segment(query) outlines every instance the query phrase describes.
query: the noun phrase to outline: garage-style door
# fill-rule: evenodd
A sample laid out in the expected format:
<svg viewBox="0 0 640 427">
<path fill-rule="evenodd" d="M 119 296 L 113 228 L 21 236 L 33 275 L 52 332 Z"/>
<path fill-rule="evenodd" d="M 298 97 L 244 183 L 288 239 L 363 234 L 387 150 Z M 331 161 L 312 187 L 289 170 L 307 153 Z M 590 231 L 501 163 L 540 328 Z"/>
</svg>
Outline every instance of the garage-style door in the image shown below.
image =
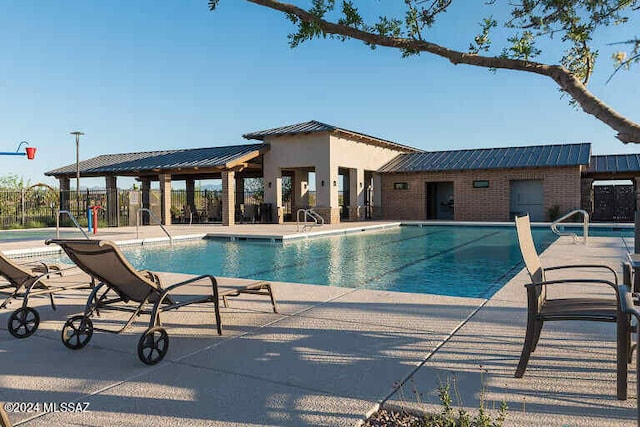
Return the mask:
<svg viewBox="0 0 640 427">
<path fill-rule="evenodd" d="M 530 215 L 531 221 L 545 221 L 544 208 L 544 201 L 543 180 L 514 180 L 510 182 L 510 217 L 512 218 L 516 215 L 523 215 L 527 213 Z"/>
</svg>

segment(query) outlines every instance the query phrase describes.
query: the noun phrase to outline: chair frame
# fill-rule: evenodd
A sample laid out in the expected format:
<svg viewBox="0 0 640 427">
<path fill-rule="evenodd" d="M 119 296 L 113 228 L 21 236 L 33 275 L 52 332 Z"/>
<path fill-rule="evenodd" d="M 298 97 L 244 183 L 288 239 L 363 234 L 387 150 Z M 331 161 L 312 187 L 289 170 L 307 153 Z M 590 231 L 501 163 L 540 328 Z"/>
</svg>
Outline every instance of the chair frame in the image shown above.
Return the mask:
<svg viewBox="0 0 640 427">
<path fill-rule="evenodd" d="M 636 320 L 636 327 L 634 328 L 629 325 L 629 330 L 625 331 L 630 335 L 634 331 L 636 334 L 636 341 L 631 348 L 629 352 L 629 358 L 628 363 L 631 363 L 632 353 L 634 349 L 640 349 L 640 333 L 638 333 L 637 326 L 640 322 L 640 312 L 636 307 L 637 302 L 633 300 L 635 296 L 636 300 L 639 295 L 634 285 L 632 289 L 632 287 L 630 278 L 632 269 L 628 263 L 623 263 L 623 269 L 625 276 L 625 281 L 626 285 L 620 287 L 620 293 L 621 309 L 624 314 L 630 318 L 632 315 Z M 640 399 L 637 399 L 636 412 L 637 425 L 640 427 Z M 636 372 L 640 374 L 640 357 L 636 356 Z M 636 381 L 636 396 L 640 396 L 640 381 Z M 625 390 L 627 385 L 627 378 L 625 375 L 624 380 L 624 384 Z"/>
<path fill-rule="evenodd" d="M 93 282 L 73 284 L 54 284 L 46 281 L 53 275 L 63 276 L 65 271 L 75 269 L 75 266 L 63 269 L 57 266 L 38 261 L 25 264 L 17 264 L 0 252 L 0 263 L 20 273 L 21 279 L 0 268 L 0 275 L 8 282 L 0 285 L 0 292 L 4 293 L 9 289 L 14 288 L 0 305 L 0 309 L 6 308 L 14 299 L 22 298 L 21 307 L 17 308 L 8 318 L 7 329 L 12 336 L 21 339 L 30 337 L 37 331 L 40 321 L 40 316 L 37 310 L 29 305 L 30 298 L 35 296 L 48 295 L 52 309 L 57 310 L 54 294 L 70 290 L 89 289 L 93 288 Z M 30 270 L 24 267 L 31 265 Z"/>
<path fill-rule="evenodd" d="M 549 321 L 572 320 L 609 322 L 617 324 L 617 370 L 619 379 L 623 374 L 626 379 L 628 358 L 630 347 L 629 340 L 625 338 L 628 319 L 621 311 L 618 278 L 616 271 L 607 265 L 587 264 L 565 265 L 544 268 L 533 245 L 529 217 L 527 215 L 515 218 L 521 252 L 532 283 L 524 284 L 527 291 L 527 324 L 524 342 L 519 362 L 514 376 L 518 378 L 523 377 L 528 365 L 531 353 L 535 351 L 540 337 L 544 322 Z M 615 299 L 589 298 L 573 298 L 553 299 L 547 298 L 546 286 L 565 284 L 590 284 L 603 285 L 612 288 Z M 572 269 L 599 269 L 604 270 L 613 275 L 613 280 L 572 278 L 555 280 L 547 280 L 545 272 Z M 622 388 L 619 380 L 617 394 L 619 399 L 623 400 L 627 398 L 626 387 Z M 553 307 L 555 302 L 559 302 L 566 306 L 565 311 Z M 611 311 L 603 313 L 601 308 L 610 304 Z M 581 303 L 583 307 L 571 306 L 572 303 Z M 601 305 L 598 311 L 594 311 L 595 305 Z"/>
<path fill-rule="evenodd" d="M 174 310 L 193 304 L 206 303 L 213 303 L 215 310 L 215 322 L 218 335 L 222 335 L 222 331 L 217 280 L 212 275 L 203 275 L 179 282 L 163 288 L 158 275 L 152 272 L 136 270 L 127 260 L 115 243 L 104 240 L 50 239 L 44 243 L 59 245 L 77 266 L 99 282 L 88 297 L 83 314 L 70 317 L 64 325 L 61 338 L 66 347 L 75 350 L 85 347 L 90 341 L 94 331 L 118 334 L 128 329 L 139 315 L 150 315 L 148 326 L 138 342 L 138 357 L 145 364 L 154 365 L 163 359 L 168 350 L 169 341 L 167 332 L 161 325 L 161 314 L 167 311 Z M 82 256 L 93 256 L 89 252 L 82 254 L 70 245 L 89 245 L 103 247 L 114 255 L 118 263 L 136 277 L 137 282 L 136 286 L 147 287 L 146 295 L 139 301 L 133 301 L 119 285 L 117 279 L 104 277 L 94 271 L 83 260 Z M 211 284 L 212 294 L 188 299 L 181 302 L 174 302 L 170 295 L 176 289 L 207 278 Z M 113 310 L 132 313 L 129 319 L 117 330 L 93 326 L 91 319 L 94 315 L 99 316 L 101 311 Z M 131 306 L 130 302 L 137 302 L 136 306 Z"/>
<path fill-rule="evenodd" d="M 149 315 L 148 327 L 138 342 L 138 357 L 145 364 L 152 365 L 161 361 L 167 352 L 169 343 L 167 331 L 162 327 L 161 314 L 173 310 L 193 304 L 213 303 L 215 310 L 215 322 L 218 335 L 222 335 L 222 327 L 220 311 L 220 298 L 225 307 L 229 306 L 228 298 L 244 294 L 269 295 L 274 313 L 278 313 L 271 283 L 258 281 L 239 288 L 234 288 L 219 292 L 217 279 L 211 275 L 202 275 L 184 280 L 163 288 L 160 278 L 156 273 L 136 270 L 127 260 L 115 243 L 108 241 L 51 239 L 44 243 L 59 245 L 77 266 L 99 282 L 88 297 L 83 313 L 69 318 L 62 329 L 62 342 L 70 349 L 80 349 L 87 345 L 95 331 L 119 334 L 129 328 L 138 316 Z M 90 252 L 82 254 L 76 246 L 89 245 L 105 247 L 105 251 L 110 251 L 122 268 L 135 277 L 136 285 L 149 287 L 143 297 L 133 298 L 118 286 L 117 279 L 99 274 L 83 261 L 82 255 L 91 256 Z M 121 311 L 131 313 L 130 317 L 117 330 L 94 326 L 91 318 L 107 310 Z M 202 280 L 208 280 L 211 285 L 211 294 L 186 299 L 180 302 L 174 301 L 171 296 L 177 289 Z"/>
</svg>

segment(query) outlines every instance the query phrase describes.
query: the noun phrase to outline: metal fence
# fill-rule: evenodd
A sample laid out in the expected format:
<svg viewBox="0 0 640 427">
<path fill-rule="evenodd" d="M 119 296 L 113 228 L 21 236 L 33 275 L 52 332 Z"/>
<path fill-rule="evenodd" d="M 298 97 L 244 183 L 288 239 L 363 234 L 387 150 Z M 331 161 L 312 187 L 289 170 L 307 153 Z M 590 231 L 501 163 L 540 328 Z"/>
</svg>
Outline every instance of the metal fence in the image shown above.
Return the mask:
<svg viewBox="0 0 640 427">
<path fill-rule="evenodd" d="M 98 217 L 98 228 L 135 225 L 137 213 L 144 199 L 156 216 L 160 218 L 160 194 L 158 190 L 151 190 L 147 195 L 138 190 L 116 190 L 115 194 L 110 195 L 103 189 L 61 191 L 47 186 L 36 187 L 18 190 L 0 190 L 0 229 L 21 228 L 50 227 L 56 225 L 56 215 L 59 210 L 69 211 L 83 227 L 88 225 L 88 216 L 95 206 Z M 183 190 L 172 190 L 171 199 L 171 215 L 172 223 L 222 223 L 222 190 L 205 190 L 189 191 Z M 274 217 L 273 207 L 264 203 L 264 191 L 245 191 L 236 195 L 235 221 L 249 223 L 270 223 Z M 286 199 L 283 203 L 283 213 L 287 216 L 291 216 L 291 201 Z M 64 226 L 73 226 L 68 216 L 61 214 L 60 223 Z M 143 215 L 143 222 L 148 224 L 148 217 Z"/>
</svg>

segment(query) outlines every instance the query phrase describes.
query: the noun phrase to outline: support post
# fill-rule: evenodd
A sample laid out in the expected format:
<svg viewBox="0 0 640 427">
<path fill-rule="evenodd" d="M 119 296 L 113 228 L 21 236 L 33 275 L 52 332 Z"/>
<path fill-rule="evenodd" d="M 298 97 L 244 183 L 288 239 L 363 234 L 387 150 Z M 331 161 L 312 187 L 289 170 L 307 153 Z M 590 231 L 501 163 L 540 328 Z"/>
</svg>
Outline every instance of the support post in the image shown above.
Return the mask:
<svg viewBox="0 0 640 427">
<path fill-rule="evenodd" d="M 161 221 L 163 225 L 171 225 L 171 174 L 160 174 L 159 179 L 161 195 Z"/>
<path fill-rule="evenodd" d="M 106 208 L 107 226 L 119 226 L 118 198 L 117 189 L 117 176 L 105 176 L 106 186 Z M 98 225 L 95 223 L 94 227 Z"/>
<path fill-rule="evenodd" d="M 222 171 L 222 222 L 223 226 L 231 226 L 235 224 L 235 171 Z"/>
</svg>

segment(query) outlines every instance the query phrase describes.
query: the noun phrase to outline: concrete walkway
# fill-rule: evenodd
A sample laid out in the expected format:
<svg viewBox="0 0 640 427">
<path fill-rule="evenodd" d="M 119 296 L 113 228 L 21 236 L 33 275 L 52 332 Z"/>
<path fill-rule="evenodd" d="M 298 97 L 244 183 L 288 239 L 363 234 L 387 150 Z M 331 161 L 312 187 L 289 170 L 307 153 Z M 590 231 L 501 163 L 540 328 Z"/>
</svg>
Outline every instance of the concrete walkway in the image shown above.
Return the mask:
<svg viewBox="0 0 640 427">
<path fill-rule="evenodd" d="M 526 275 L 521 272 L 489 301 L 474 299 L 282 283 L 275 284 L 281 313 L 273 314 L 266 297 L 246 296 L 235 299 L 231 307 L 222 310 L 223 336 L 214 333 L 212 307 L 194 305 L 167 314 L 163 321 L 172 342 L 164 362 L 152 367 L 141 364 L 136 355 L 137 341 L 147 325 L 142 321 L 124 335 L 96 333 L 85 349 L 68 351 L 59 340 L 64 318 L 81 310 L 87 292 L 63 293 L 59 299 L 60 310 L 53 312 L 43 299 L 37 301 L 42 320 L 38 333 L 24 341 L 12 338 L 5 329 L 0 331 L 0 401 L 41 403 L 39 411 L 9 414 L 13 423 L 30 426 L 74 425 L 301 426 L 309 425 L 354 426 L 378 404 L 437 410 L 435 390 L 439 382 L 452 380 L 464 407 L 471 411 L 477 407 L 481 394 L 490 408 L 504 399 L 510 407 L 506 425 L 540 426 L 572 426 L 633 425 L 635 421 L 635 372 L 631 372 L 628 401 L 615 399 L 615 324 L 560 322 L 546 326 L 524 379 L 513 378 L 524 335 Z M 570 238 L 561 238 L 542 255 L 547 264 L 604 262 L 619 270 L 626 248 L 621 238 L 592 238 L 590 246 L 574 245 Z M 43 414 L 42 405 L 63 402 L 88 402 L 88 412 L 62 412 Z M 0 312 L 0 327 L 5 328 L 10 309 Z M 185 293 L 203 293 L 202 285 L 193 285 Z M 182 276 L 165 274 L 168 284 Z M 95 322 L 111 322 L 116 316 L 109 315 Z M 222 279 L 222 284 L 238 280 Z"/>
</svg>

